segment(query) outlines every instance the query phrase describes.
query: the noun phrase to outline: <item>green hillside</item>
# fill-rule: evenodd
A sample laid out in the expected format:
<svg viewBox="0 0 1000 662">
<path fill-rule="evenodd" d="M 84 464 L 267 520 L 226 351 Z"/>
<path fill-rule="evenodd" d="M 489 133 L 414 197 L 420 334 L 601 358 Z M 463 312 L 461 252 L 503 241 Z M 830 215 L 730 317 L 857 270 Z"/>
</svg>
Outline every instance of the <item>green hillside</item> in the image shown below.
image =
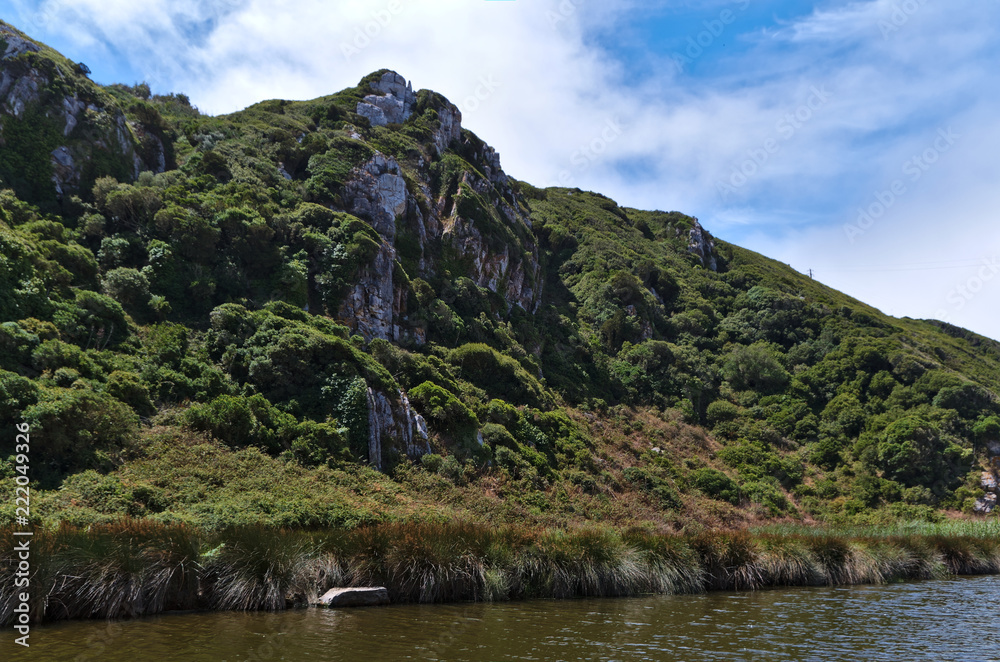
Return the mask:
<svg viewBox="0 0 1000 662">
<path fill-rule="evenodd" d="M 625 209 L 598 193 L 536 187 L 506 176 L 494 149 L 462 127 L 459 109 L 434 91 L 413 91 L 397 73 L 379 70 L 348 90 L 310 101 L 269 100 L 228 116 L 204 116 L 181 94 L 154 97 L 146 85 L 101 87 L 87 79 L 87 71 L 0 21 L 0 430 L 0 477 L 15 477 L 14 424 L 31 424 L 32 516 L 39 522 L 111 522 L 127 516 L 213 527 L 255 523 L 296 527 L 339 526 L 381 521 L 473 519 L 492 523 L 743 524 L 778 518 L 866 523 L 972 514 L 990 441 L 1000 441 L 1000 343 L 942 323 L 892 318 L 763 256 L 714 238 L 690 215 Z M 0 504 L 0 526 L 14 521 L 14 503 Z"/>
</svg>

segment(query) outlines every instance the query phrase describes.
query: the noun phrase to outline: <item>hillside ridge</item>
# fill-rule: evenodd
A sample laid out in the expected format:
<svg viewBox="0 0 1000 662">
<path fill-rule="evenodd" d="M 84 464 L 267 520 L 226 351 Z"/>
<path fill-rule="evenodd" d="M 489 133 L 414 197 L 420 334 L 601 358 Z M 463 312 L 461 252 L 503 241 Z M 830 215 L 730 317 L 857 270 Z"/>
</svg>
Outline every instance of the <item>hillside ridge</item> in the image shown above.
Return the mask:
<svg viewBox="0 0 1000 662">
<path fill-rule="evenodd" d="M 779 263 L 715 237 L 692 215 L 625 208 L 597 192 L 531 186 L 504 173 L 498 152 L 461 125 L 461 111 L 447 99 L 384 69 L 337 93 L 307 101 L 268 100 L 218 118 L 202 115 L 184 94 L 154 95 L 146 84 L 99 86 L 85 68 L 0 22 L 0 426 L 28 421 L 37 438 L 35 472 L 39 521 L 106 522 L 125 516 L 219 527 L 245 522 L 306 528 L 413 519 L 467 519 L 564 525 L 587 522 L 674 527 L 780 519 L 858 522 L 941 518 L 993 509 L 984 475 L 1000 436 L 1000 344 L 943 323 L 892 318 Z M 0 476 L 13 477 L 15 456 L 10 441 L 0 441 Z M 0 524 L 13 518 L 13 508 L 2 505 Z"/>
</svg>

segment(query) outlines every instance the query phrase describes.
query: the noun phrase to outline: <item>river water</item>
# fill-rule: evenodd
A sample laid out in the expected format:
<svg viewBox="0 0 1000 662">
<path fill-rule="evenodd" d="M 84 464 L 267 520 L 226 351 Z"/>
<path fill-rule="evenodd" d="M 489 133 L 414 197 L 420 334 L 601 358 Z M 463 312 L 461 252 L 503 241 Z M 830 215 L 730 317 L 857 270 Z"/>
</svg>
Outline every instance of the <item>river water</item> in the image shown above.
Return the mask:
<svg viewBox="0 0 1000 662">
<path fill-rule="evenodd" d="M 207 613 L 171 615 L 129 622 L 72 622 L 32 628 L 30 649 L 0 655 L 3 660 L 142 662 L 356 661 L 434 660 L 453 662 L 532 661 L 776 662 L 919 661 L 1000 662 L 1000 577 L 985 577 L 879 586 L 780 589 L 748 593 L 713 593 L 700 595 L 456 605 L 411 605 L 349 610 L 301 610 L 272 614 Z M 13 632 L 5 632 L 0 651 L 12 651 Z"/>
</svg>

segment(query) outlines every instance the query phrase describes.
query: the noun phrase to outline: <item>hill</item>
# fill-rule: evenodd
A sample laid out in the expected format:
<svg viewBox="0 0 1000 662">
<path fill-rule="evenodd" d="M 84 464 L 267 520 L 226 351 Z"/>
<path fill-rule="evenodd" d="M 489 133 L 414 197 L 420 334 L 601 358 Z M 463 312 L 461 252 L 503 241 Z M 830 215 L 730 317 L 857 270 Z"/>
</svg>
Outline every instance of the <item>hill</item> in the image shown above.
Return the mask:
<svg viewBox="0 0 1000 662">
<path fill-rule="evenodd" d="M 414 519 L 561 524 L 597 521 L 626 525 L 736 524 L 775 518 L 836 521 L 934 520 L 984 504 L 980 476 L 991 443 L 1000 440 L 1000 343 L 939 322 L 892 318 L 758 254 L 713 237 L 696 219 L 681 213 L 628 209 L 595 192 L 534 186 L 507 176 L 494 149 L 462 126 L 460 111 L 440 94 L 412 87 L 396 72 L 376 71 L 351 89 L 310 101 L 269 100 L 228 116 L 203 116 L 183 94 L 153 96 L 146 85 L 101 87 L 87 78 L 88 70 L 0 22 L 0 427 L 30 423 L 34 518 L 40 521 L 105 522 L 128 516 L 214 527 L 254 522 L 302 528 Z M 19 466 L 12 433 L 0 438 L 0 475 L 11 479 Z M 14 505 L 4 503 L 0 523 L 13 521 Z"/>
</svg>

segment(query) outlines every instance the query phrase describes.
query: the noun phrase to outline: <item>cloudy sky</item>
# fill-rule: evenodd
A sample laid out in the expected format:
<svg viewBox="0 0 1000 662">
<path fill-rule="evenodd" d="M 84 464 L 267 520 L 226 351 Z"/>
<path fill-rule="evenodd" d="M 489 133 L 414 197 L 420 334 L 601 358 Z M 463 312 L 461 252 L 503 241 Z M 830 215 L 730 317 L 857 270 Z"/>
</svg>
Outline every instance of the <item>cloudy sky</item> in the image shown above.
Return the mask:
<svg viewBox="0 0 1000 662">
<path fill-rule="evenodd" d="M 0 17 L 91 67 L 94 79 L 102 83 L 148 81 L 156 92 L 184 91 L 202 111 L 219 115 L 268 98 L 311 99 L 355 84 L 364 74 L 383 67 L 395 69 L 421 88 L 437 89 L 463 108 L 465 125 L 499 150 L 508 173 L 538 185 L 569 185 L 602 192 L 631 207 L 682 211 L 698 217 L 713 234 L 785 262 L 892 315 L 944 319 L 1000 340 L 1000 234 L 996 225 L 1000 191 L 1000 3 L 988 0 L 621 0 L 0 0 Z"/>
</svg>

